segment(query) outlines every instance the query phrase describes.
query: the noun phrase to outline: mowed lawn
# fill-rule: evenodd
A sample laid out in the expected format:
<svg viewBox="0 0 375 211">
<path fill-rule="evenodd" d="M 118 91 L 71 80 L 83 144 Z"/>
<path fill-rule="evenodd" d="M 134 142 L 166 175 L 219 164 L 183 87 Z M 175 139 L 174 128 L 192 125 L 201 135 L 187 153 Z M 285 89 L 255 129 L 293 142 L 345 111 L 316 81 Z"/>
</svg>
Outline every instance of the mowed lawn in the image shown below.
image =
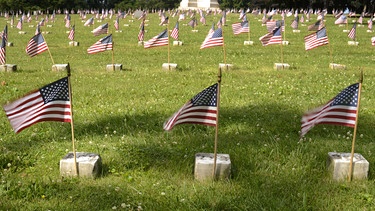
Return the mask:
<svg viewBox="0 0 375 211">
<path fill-rule="evenodd" d="M 194 33 L 188 24 L 190 17 L 180 22 L 180 38 L 182 46 L 168 46 L 145 49 L 137 44 L 140 21 L 129 16 L 120 20 L 120 32 L 115 32 L 113 25 L 116 17 L 95 22 L 94 26 L 87 27 L 77 14 L 71 16 L 76 29 L 75 38 L 79 46 L 70 46 L 63 15 L 57 15 L 54 23 L 48 22 L 41 30 L 50 50 L 31 58 L 25 52 L 26 45 L 35 32 L 37 21 L 25 22 L 22 30 L 27 34 L 19 34 L 19 29 L 9 26 L 10 19 L 1 18 L 4 27 L 8 23 L 8 41 L 14 45 L 6 48 L 7 64 L 17 64 L 17 72 L 0 72 L 0 103 L 3 105 L 47 84 L 66 76 L 66 71 L 52 72 L 52 64 L 70 64 L 75 143 L 76 151 L 98 153 L 102 157 L 103 167 L 101 176 L 95 179 L 77 178 L 64 178 L 60 177 L 59 162 L 72 148 L 71 126 L 67 123 L 45 122 L 31 126 L 18 134 L 14 133 L 4 112 L 0 113 L 0 210 L 242 210 L 373 210 L 375 206 L 374 163 L 375 90 L 374 79 L 374 46 L 370 45 L 374 33 L 367 32 L 367 17 L 362 25 L 357 27 L 358 46 L 349 46 L 347 33 L 356 18 L 348 18 L 348 25 L 334 25 L 335 18 L 328 14 L 325 19 L 329 44 L 305 52 L 304 37 L 314 32 L 307 31 L 307 26 L 316 22 L 316 15 L 299 27 L 300 33 L 294 33 L 290 27 L 293 17 L 287 17 L 284 38 L 290 44 L 285 46 L 276 45 L 262 46 L 258 38 L 268 33 L 259 16 L 247 14 L 250 24 L 251 34 L 234 35 L 230 25 L 239 21 L 239 13 L 230 13 L 223 28 L 224 46 L 205 49 L 199 49 L 213 23 L 216 29 L 220 15 L 207 15 L 207 25 L 198 24 Z M 336 182 L 332 180 L 326 165 L 328 152 L 351 152 L 353 128 L 328 125 L 317 125 L 301 139 L 299 135 L 302 114 L 308 110 L 322 105 L 348 86 L 359 81 L 361 72 L 364 71 L 355 147 L 355 152 L 363 155 L 370 163 L 368 180 L 361 180 Z M 186 102 L 205 88 L 217 82 L 219 62 L 234 65 L 231 69 L 222 71 L 219 118 L 218 153 L 230 154 L 232 167 L 230 179 L 201 182 L 194 179 L 194 162 L 196 152 L 214 152 L 215 128 L 201 125 L 178 125 L 170 132 L 163 131 L 163 123 Z M 113 34 L 114 50 L 90 55 L 86 49 L 106 35 L 94 36 L 90 31 L 107 21 L 110 26 L 109 33 Z M 159 26 L 160 20 L 156 12 L 147 15 L 145 42 L 166 29 L 172 30 L 178 19 L 170 16 L 170 25 Z M 162 69 L 162 64 L 167 62 L 178 64 L 177 70 L 167 71 Z M 107 71 L 106 66 L 113 63 L 122 64 L 122 71 Z M 274 63 L 289 63 L 290 69 L 274 70 Z M 329 63 L 346 64 L 346 69 L 329 69 Z M 244 46 L 244 40 L 254 41 L 253 46 Z M 273 19 L 280 20 L 282 16 L 276 15 Z"/>
</svg>

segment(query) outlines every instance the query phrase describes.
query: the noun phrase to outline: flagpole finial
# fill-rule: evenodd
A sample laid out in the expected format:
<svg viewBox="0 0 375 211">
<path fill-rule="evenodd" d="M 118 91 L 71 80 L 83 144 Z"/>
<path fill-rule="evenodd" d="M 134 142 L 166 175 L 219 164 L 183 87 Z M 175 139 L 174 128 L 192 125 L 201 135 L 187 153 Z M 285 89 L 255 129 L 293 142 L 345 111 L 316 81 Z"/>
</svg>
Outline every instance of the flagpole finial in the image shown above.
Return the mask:
<svg viewBox="0 0 375 211">
<path fill-rule="evenodd" d="M 67 76 L 70 77 L 71 75 L 70 65 L 68 62 L 67 69 Z"/>
</svg>

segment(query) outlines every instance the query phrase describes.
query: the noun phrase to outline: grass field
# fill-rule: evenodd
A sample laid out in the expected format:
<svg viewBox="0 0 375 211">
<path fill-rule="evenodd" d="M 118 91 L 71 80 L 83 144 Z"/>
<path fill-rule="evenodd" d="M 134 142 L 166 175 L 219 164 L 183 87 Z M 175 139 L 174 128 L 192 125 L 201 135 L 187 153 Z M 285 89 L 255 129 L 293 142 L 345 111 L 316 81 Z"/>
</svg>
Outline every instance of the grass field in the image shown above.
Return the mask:
<svg viewBox="0 0 375 211">
<path fill-rule="evenodd" d="M 308 35 L 307 26 L 300 26 L 301 33 L 293 33 L 290 25 L 292 17 L 286 19 L 286 39 L 291 44 L 287 46 L 272 45 L 263 47 L 258 39 L 268 31 L 256 17 L 248 13 L 253 46 L 244 46 L 243 42 L 248 39 L 248 34 L 232 35 L 231 24 L 238 21 L 238 14 L 229 14 L 224 29 L 225 55 L 222 47 L 199 49 L 212 23 L 219 20 L 220 16 L 207 16 L 207 26 L 199 25 L 195 34 L 191 27 L 185 25 L 189 20 L 180 22 L 180 36 L 183 46 L 170 46 L 170 62 L 178 64 L 178 71 L 162 71 L 162 64 L 168 62 L 168 46 L 146 49 L 138 45 L 139 20 L 129 23 L 130 17 L 119 21 L 121 33 L 114 32 L 113 23 L 115 19 L 106 19 L 102 23 L 109 22 L 114 43 L 114 62 L 123 65 L 123 71 L 106 71 L 106 65 L 112 63 L 112 51 L 88 55 L 86 49 L 104 36 L 94 37 L 90 31 L 101 24 L 96 22 L 94 27 L 85 27 L 77 15 L 72 15 L 72 21 L 76 26 L 76 40 L 80 43 L 78 47 L 70 47 L 62 15 L 58 15 L 53 27 L 42 27 L 42 31 L 52 32 L 44 35 L 55 64 L 70 64 L 72 71 L 71 79 L 73 92 L 74 130 L 77 151 L 99 153 L 103 161 L 103 172 L 101 177 L 94 179 L 60 177 L 59 162 L 72 148 L 70 124 L 54 122 L 37 123 L 18 134 L 13 132 L 4 112 L 0 113 L 0 210 L 240 210 L 374 210 L 375 204 L 374 168 L 375 138 L 374 123 L 375 114 L 374 49 L 370 41 L 374 33 L 366 33 L 367 25 L 357 28 L 357 40 L 360 46 L 349 46 L 347 34 L 342 29 L 351 29 L 351 18 L 348 26 L 340 27 L 335 25 L 333 16 L 326 16 L 327 31 L 330 44 L 305 52 L 304 47 L 304 36 Z M 359 80 L 361 69 L 364 73 L 355 152 L 360 153 L 370 162 L 369 180 L 336 182 L 331 179 L 326 167 L 327 152 L 350 152 L 353 133 L 353 128 L 319 125 L 312 129 L 303 140 L 299 138 L 302 113 L 325 103 L 343 89 Z M 218 152 L 229 154 L 232 162 L 231 178 L 227 180 L 201 182 L 194 180 L 194 155 L 200 152 L 213 153 L 215 128 L 199 125 L 179 125 L 169 132 L 162 131 L 163 123 L 188 100 L 199 92 L 217 81 L 218 64 L 225 61 L 234 65 L 233 69 L 223 71 L 221 87 Z M 53 63 L 47 51 L 31 59 L 25 54 L 25 46 L 36 30 L 28 25 L 37 25 L 35 21 L 23 25 L 27 34 L 18 34 L 18 29 L 9 27 L 9 41 L 15 45 L 7 48 L 7 64 L 17 64 L 18 72 L 0 72 L 0 101 L 2 105 L 20 97 L 33 90 L 66 76 L 66 72 L 51 72 Z M 165 26 L 159 26 L 158 14 L 149 14 L 146 29 L 145 41 L 165 30 Z M 274 63 L 282 62 L 281 58 L 292 67 L 284 70 L 273 70 Z M 347 65 L 347 70 L 329 69 L 330 62 Z M 170 30 L 178 18 L 171 18 Z M 315 15 L 306 25 L 315 23 Z M 4 26 L 7 20 L 1 19 Z"/>
</svg>

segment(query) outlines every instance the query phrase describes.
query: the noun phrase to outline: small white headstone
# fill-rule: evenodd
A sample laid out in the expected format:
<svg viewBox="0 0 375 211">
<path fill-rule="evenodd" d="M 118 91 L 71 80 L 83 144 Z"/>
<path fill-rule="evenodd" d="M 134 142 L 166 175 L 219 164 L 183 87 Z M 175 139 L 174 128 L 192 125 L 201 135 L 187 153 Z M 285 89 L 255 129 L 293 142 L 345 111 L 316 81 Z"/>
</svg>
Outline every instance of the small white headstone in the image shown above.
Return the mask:
<svg viewBox="0 0 375 211">
<path fill-rule="evenodd" d="M 289 41 L 282 41 L 282 45 L 289 45 Z"/>
<path fill-rule="evenodd" d="M 253 45 L 253 41 L 244 41 L 244 45 Z"/>
<path fill-rule="evenodd" d="M 300 33 L 300 30 L 293 30 L 293 33 Z"/>
<path fill-rule="evenodd" d="M 197 32 L 199 31 L 197 30 L 192 30 L 192 32 L 196 33 Z"/>
<path fill-rule="evenodd" d="M 348 30 L 343 30 L 344 33 L 348 33 L 350 31 Z"/>
<path fill-rule="evenodd" d="M 22 34 L 26 34 L 26 32 L 24 31 L 20 31 L 17 33 Z"/>
<path fill-rule="evenodd" d="M 42 34 L 50 34 L 52 32 L 47 31 L 43 31 Z"/>
<path fill-rule="evenodd" d="M 122 33 L 122 30 L 117 30 L 114 32 L 118 33 Z"/>
<path fill-rule="evenodd" d="M 138 46 L 143 46 L 144 42 L 143 41 L 139 41 L 138 44 Z"/>
<path fill-rule="evenodd" d="M 17 70 L 17 65 L 13 64 L 6 64 L 4 65 L 0 65 L 0 72 L 13 72 Z"/>
<path fill-rule="evenodd" d="M 54 64 L 52 67 L 52 71 L 64 71 L 68 70 L 69 66 L 69 64 Z"/>
<path fill-rule="evenodd" d="M 8 47 L 12 47 L 13 45 L 13 43 L 12 42 L 8 42 L 7 45 Z"/>
<path fill-rule="evenodd" d="M 229 64 L 219 63 L 219 68 L 222 68 L 224 70 L 228 70 L 233 69 L 233 65 L 231 64 Z"/>
<path fill-rule="evenodd" d="M 162 65 L 162 69 L 165 70 L 176 70 L 177 68 L 177 64 L 173 63 L 163 63 Z"/>
<path fill-rule="evenodd" d="M 79 42 L 75 41 L 70 41 L 69 44 L 69 46 L 79 46 Z"/>
<path fill-rule="evenodd" d="M 182 46 L 183 44 L 183 42 L 181 41 L 173 41 L 173 46 Z"/>
<path fill-rule="evenodd" d="M 280 70 L 289 69 L 290 65 L 286 63 L 274 63 L 274 69 L 276 70 Z"/>
<path fill-rule="evenodd" d="M 348 45 L 358 46 L 359 42 L 353 41 L 348 41 Z"/>
<path fill-rule="evenodd" d="M 111 71 L 122 70 L 122 64 L 109 64 L 106 66 L 106 70 L 108 71 Z"/>
<path fill-rule="evenodd" d="M 102 162 L 101 158 L 99 154 L 84 152 L 76 152 L 76 163 L 78 171 L 78 175 L 81 177 L 85 177 L 94 178 L 98 176 L 101 172 L 102 166 Z M 70 151 L 64 158 L 60 160 L 60 175 L 63 176 L 77 176 L 76 173 L 74 162 L 74 154 Z"/>
<path fill-rule="evenodd" d="M 129 24 L 124 24 L 124 27 L 129 27 Z"/>
<path fill-rule="evenodd" d="M 330 69 L 346 69 L 346 66 L 341 64 L 331 63 L 329 65 Z"/>
<path fill-rule="evenodd" d="M 29 25 L 30 28 L 33 28 L 35 26 L 33 25 Z"/>
<path fill-rule="evenodd" d="M 348 176 L 350 167 L 351 153 L 344 153 L 330 152 L 328 153 L 327 162 L 327 167 L 331 175 L 333 180 L 340 181 L 348 179 Z M 367 179 L 368 175 L 369 167 L 369 163 L 361 154 L 355 153 L 354 154 L 352 166 L 352 177 L 350 177 L 354 180 L 357 179 Z"/>
<path fill-rule="evenodd" d="M 367 30 L 368 33 L 372 33 L 374 31 L 372 30 Z"/>
<path fill-rule="evenodd" d="M 47 25 L 47 27 L 52 27 L 52 25 Z"/>
<path fill-rule="evenodd" d="M 212 153 L 197 153 L 195 156 L 195 165 L 194 176 L 196 180 L 203 181 L 209 179 L 209 180 L 216 179 L 227 179 L 230 177 L 231 169 L 231 163 L 229 154 L 217 154 L 216 163 L 215 179 L 214 177 L 213 179 L 214 158 L 214 154 Z"/>
<path fill-rule="evenodd" d="M 129 20 L 129 22 L 134 22 L 134 20 Z"/>
</svg>

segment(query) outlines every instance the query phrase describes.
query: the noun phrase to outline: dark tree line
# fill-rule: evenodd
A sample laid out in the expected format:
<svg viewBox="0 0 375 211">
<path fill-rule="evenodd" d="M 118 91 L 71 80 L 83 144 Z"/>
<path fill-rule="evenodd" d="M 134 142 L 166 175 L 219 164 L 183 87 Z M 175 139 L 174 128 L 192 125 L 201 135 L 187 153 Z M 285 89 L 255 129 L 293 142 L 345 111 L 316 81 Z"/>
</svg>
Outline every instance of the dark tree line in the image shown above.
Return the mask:
<svg viewBox="0 0 375 211">
<path fill-rule="evenodd" d="M 181 0 L 104 0 L 0 0 L 0 11 L 9 11 L 13 10 L 32 11 L 38 10 L 45 11 L 51 11 L 61 9 L 75 10 L 82 9 L 119 9 L 124 10 L 147 9 L 174 9 L 179 7 Z M 352 11 L 361 12 L 366 7 L 366 11 L 373 12 L 374 10 L 374 6 L 375 0 L 297 0 L 218 0 L 219 4 L 222 9 L 227 8 L 235 9 L 250 8 L 264 8 L 268 9 L 275 8 L 283 9 L 298 8 L 313 8 L 328 9 L 329 13 L 333 9 L 343 9 L 348 8 Z"/>
</svg>

